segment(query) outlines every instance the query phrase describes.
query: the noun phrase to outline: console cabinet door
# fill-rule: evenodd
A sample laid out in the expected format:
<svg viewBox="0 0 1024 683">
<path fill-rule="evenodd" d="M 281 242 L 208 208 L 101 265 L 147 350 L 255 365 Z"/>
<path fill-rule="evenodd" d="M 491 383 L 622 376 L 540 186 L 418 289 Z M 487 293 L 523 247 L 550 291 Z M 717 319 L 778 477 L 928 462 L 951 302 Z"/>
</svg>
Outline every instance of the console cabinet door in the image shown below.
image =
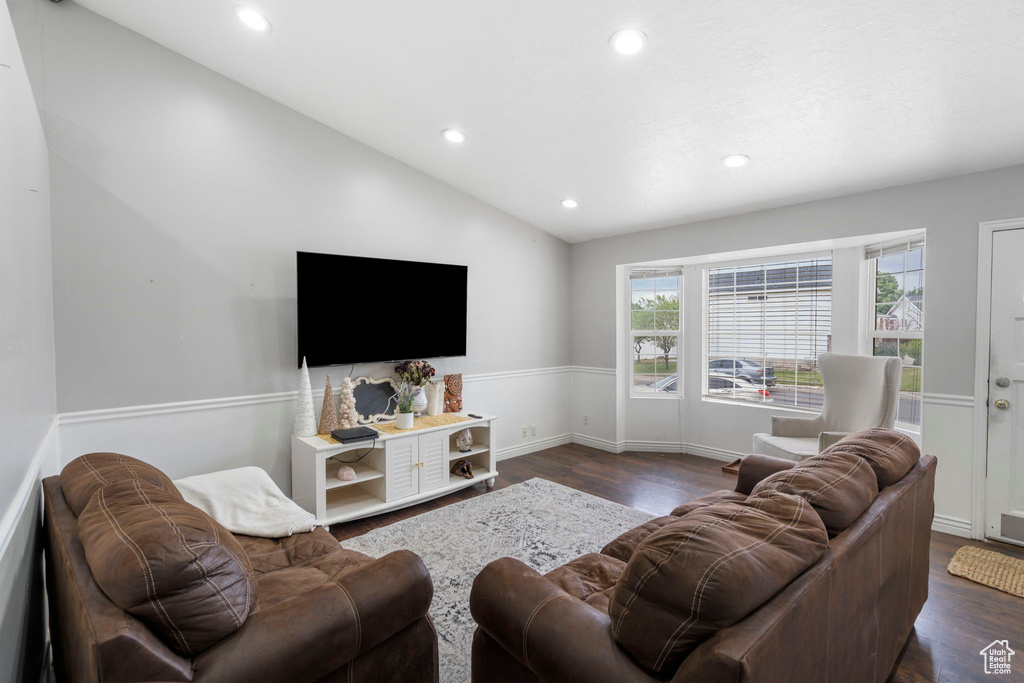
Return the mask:
<svg viewBox="0 0 1024 683">
<path fill-rule="evenodd" d="M 419 461 L 418 452 L 419 440 L 415 437 L 390 440 L 386 442 L 386 456 L 387 462 L 386 483 L 386 503 L 415 494 L 419 491 L 419 481 L 418 470 L 423 469 L 417 465 Z"/>
<path fill-rule="evenodd" d="M 442 487 L 448 483 L 448 435 L 446 431 L 424 434 L 419 436 L 419 459 L 422 464 L 419 468 L 419 491 L 424 492 Z"/>
</svg>

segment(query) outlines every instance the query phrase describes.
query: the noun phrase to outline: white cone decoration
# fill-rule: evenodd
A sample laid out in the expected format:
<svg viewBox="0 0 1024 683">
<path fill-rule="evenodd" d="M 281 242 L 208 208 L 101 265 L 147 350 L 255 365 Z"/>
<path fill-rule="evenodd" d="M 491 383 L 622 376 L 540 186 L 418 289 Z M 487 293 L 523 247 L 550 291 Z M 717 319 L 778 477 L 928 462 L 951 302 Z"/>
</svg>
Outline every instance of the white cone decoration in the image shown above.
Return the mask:
<svg viewBox="0 0 1024 683">
<path fill-rule="evenodd" d="M 294 429 L 295 436 L 315 436 L 317 432 L 317 426 L 311 388 L 311 382 L 305 358 L 304 357 L 300 375 L 300 384 L 298 392 Z"/>
<path fill-rule="evenodd" d="M 346 377 L 343 380 L 340 392 L 340 416 L 342 428 L 353 428 L 359 425 L 359 417 L 355 406 L 354 385 L 350 378 Z"/>
</svg>

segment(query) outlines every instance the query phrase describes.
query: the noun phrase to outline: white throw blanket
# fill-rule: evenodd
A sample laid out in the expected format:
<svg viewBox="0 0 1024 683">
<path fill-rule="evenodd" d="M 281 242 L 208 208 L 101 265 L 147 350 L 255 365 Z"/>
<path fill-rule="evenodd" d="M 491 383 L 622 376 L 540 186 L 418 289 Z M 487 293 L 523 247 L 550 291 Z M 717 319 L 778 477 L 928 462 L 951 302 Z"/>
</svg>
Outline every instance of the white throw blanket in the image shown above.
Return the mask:
<svg viewBox="0 0 1024 683">
<path fill-rule="evenodd" d="M 174 481 L 175 485 L 186 501 L 204 511 L 232 533 L 267 538 L 283 538 L 299 532 L 308 532 L 317 526 L 315 516 L 288 499 L 264 470 L 253 466 L 194 476 Z"/>
</svg>

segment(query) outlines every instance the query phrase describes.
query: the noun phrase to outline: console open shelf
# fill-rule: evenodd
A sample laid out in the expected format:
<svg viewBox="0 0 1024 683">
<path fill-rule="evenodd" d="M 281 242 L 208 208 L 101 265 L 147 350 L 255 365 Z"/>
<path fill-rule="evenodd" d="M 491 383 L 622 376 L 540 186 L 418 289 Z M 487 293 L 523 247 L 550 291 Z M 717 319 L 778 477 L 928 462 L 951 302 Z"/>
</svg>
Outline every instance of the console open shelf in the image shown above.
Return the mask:
<svg viewBox="0 0 1024 683">
<path fill-rule="evenodd" d="M 319 437 L 292 437 L 292 497 L 301 506 L 313 513 L 321 525 L 328 525 L 361 518 L 405 507 L 483 482 L 490 486 L 498 474 L 494 446 L 493 416 L 484 416 L 449 425 L 410 430 L 399 434 L 381 433 L 378 438 L 345 444 L 331 443 Z M 471 461 L 474 476 L 470 480 L 450 473 L 450 467 L 458 458 Z M 473 436 L 473 444 L 468 453 L 460 453 L 455 445 L 457 433 L 469 428 Z M 342 461 L 360 459 L 349 463 L 357 477 L 349 481 L 339 481 L 336 474 L 343 463 L 333 460 L 333 455 Z"/>
<path fill-rule="evenodd" d="M 359 484 L 360 483 L 384 477 L 384 472 L 362 463 L 355 463 L 347 464 L 356 472 L 356 477 L 354 480 L 342 481 L 337 478 L 337 472 L 344 465 L 340 462 L 328 459 L 326 466 L 326 487 L 328 490 L 336 488 Z"/>
<path fill-rule="evenodd" d="M 489 452 L 489 446 L 473 444 L 470 448 L 468 452 L 462 452 L 456 449 L 449 451 L 449 460 L 466 459 L 470 459 L 474 456 Z"/>
</svg>

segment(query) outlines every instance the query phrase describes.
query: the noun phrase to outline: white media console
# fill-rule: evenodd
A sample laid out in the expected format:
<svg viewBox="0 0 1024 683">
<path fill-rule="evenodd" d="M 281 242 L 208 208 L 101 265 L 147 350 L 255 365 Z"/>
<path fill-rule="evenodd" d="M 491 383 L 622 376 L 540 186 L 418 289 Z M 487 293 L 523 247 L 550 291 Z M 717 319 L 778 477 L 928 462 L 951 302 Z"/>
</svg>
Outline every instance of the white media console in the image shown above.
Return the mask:
<svg viewBox="0 0 1024 683">
<path fill-rule="evenodd" d="M 450 425 L 414 430 L 399 434 L 380 434 L 375 443 L 372 439 L 346 444 L 331 443 L 319 437 L 292 437 L 292 499 L 301 506 L 314 514 L 320 524 L 328 525 L 361 518 L 416 504 L 480 482 L 492 485 L 497 475 L 493 423 L 495 416 L 485 416 Z M 470 460 L 474 475 L 471 479 L 449 474 L 451 463 L 460 459 Z M 473 444 L 468 453 L 461 453 L 455 445 L 455 435 L 468 427 L 472 432 Z M 356 463 L 349 463 L 357 475 L 354 480 L 341 481 L 336 477 L 342 461 L 352 461 L 368 452 Z"/>
</svg>

